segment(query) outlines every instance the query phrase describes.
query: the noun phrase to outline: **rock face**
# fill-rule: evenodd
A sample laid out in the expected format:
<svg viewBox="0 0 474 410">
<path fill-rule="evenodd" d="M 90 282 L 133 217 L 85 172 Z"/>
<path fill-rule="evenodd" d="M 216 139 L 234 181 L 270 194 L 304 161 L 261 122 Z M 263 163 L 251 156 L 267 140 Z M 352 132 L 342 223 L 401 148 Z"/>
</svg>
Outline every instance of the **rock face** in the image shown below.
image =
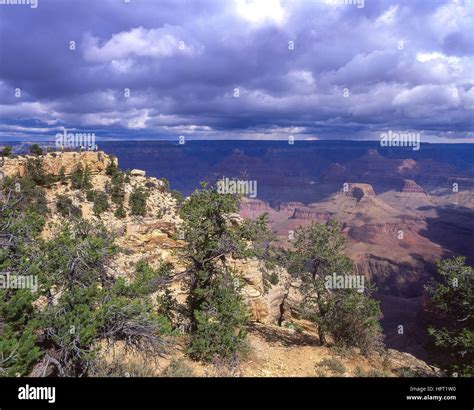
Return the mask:
<svg viewBox="0 0 474 410">
<path fill-rule="evenodd" d="M 416 193 L 421 194 L 425 196 L 427 196 L 427 195 L 426 191 L 422 188 L 414 181 L 405 179 L 404 181 L 404 185 L 402 189 L 403 194 L 404 193 Z"/>
<path fill-rule="evenodd" d="M 281 324 L 284 320 L 289 321 L 293 317 L 295 313 L 294 309 L 299 305 L 301 299 L 297 291 L 298 284 L 291 281 L 287 272 L 281 268 L 277 268 L 276 272 L 279 279 L 277 284 L 265 288 L 263 274 L 264 268 L 258 260 L 247 260 L 245 261 L 236 261 L 235 265 L 242 273 L 242 278 L 245 284 L 243 290 L 243 294 L 252 320 L 260 323 L 273 324 Z"/>
<path fill-rule="evenodd" d="M 303 203 L 299 202 L 291 201 L 293 202 L 282 202 L 278 201 L 273 204 L 272 208 L 278 211 L 292 214 L 294 213 L 296 208 L 301 208 L 305 206 Z"/>
<path fill-rule="evenodd" d="M 66 175 L 73 173 L 80 165 L 84 170 L 86 167 L 91 174 L 100 174 L 104 173 L 106 168 L 110 161 L 117 163 L 117 159 L 100 151 L 95 152 L 89 151 L 83 152 L 73 152 L 51 153 L 41 156 L 45 172 L 56 176 L 60 175 L 61 169 L 63 169 Z M 28 158 L 35 158 L 31 156 L 20 156 L 13 158 L 6 158 L 2 170 L 6 176 L 18 176 L 23 177 L 26 173 L 26 165 Z"/>
<path fill-rule="evenodd" d="M 268 202 L 256 199 L 244 198 L 243 198 L 240 204 L 240 210 L 243 212 L 267 212 L 271 210 L 270 206 L 269 206 Z"/>
<path fill-rule="evenodd" d="M 368 197 L 375 197 L 375 193 L 373 188 L 370 184 L 356 183 L 346 183 L 345 186 L 348 187 L 348 195 L 351 196 L 357 200 L 357 202 L 358 202 Z"/>
<path fill-rule="evenodd" d="M 331 213 L 319 211 L 310 207 L 296 207 L 290 219 L 309 220 L 320 222 L 327 222 L 331 217 Z"/>
</svg>

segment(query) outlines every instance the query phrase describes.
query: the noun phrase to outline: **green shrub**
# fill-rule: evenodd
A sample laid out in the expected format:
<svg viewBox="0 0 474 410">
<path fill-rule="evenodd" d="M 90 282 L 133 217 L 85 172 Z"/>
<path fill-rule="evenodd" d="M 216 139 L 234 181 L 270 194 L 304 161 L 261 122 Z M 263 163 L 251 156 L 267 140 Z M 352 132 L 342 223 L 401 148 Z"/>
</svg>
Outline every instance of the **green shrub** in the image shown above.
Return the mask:
<svg viewBox="0 0 474 410">
<path fill-rule="evenodd" d="M 92 201 L 93 203 L 93 212 L 97 215 L 99 215 L 108 210 L 110 207 L 107 196 L 105 192 L 94 190 L 90 190 L 86 192 L 86 197 L 88 201 Z"/>
<path fill-rule="evenodd" d="M 441 261 L 437 264 L 438 272 L 441 278 L 440 283 L 431 283 L 427 288 L 431 298 L 431 306 L 436 320 L 428 328 L 428 332 L 432 336 L 436 348 L 444 357 L 439 364 L 442 368 L 450 374 L 457 373 L 458 376 L 472 377 L 474 373 L 474 268 L 466 265 L 464 256 Z"/>
<path fill-rule="evenodd" d="M 62 186 L 67 184 L 67 179 L 65 173 L 65 169 L 63 165 L 60 169 L 60 173 L 58 178 Z"/>
<path fill-rule="evenodd" d="M 46 173 L 43 167 L 43 163 L 42 158 L 28 158 L 26 164 L 26 173 L 27 177 L 34 181 L 37 185 L 44 186 L 50 185 L 54 180 L 54 176 L 50 174 Z"/>
<path fill-rule="evenodd" d="M 326 225 L 314 223 L 307 227 L 298 229 L 293 247 L 286 253 L 285 262 L 290 274 L 301 279 L 300 291 L 302 295 L 301 311 L 302 317 L 313 321 L 317 326 L 320 344 L 325 344 L 328 333 L 332 336 L 336 344 L 346 347 L 359 347 L 364 355 L 368 355 L 383 348 L 381 327 L 379 322 L 381 315 L 379 303 L 371 297 L 371 289 L 367 286 L 362 294 L 356 289 L 328 289 L 326 285 L 325 276 L 333 274 L 342 275 L 352 274 L 353 270 L 352 262 L 343 253 L 346 240 L 342 234 L 339 226 L 335 221 Z"/>
<path fill-rule="evenodd" d="M 28 211 L 43 215 L 47 214 L 49 211 L 47 206 L 47 202 L 44 189 L 37 185 L 35 181 L 29 177 L 17 178 L 6 177 L 3 182 L 4 184 L 4 192 L 5 194 L 9 192 L 11 201 L 15 202 L 15 206 L 16 210 L 21 212 Z"/>
<path fill-rule="evenodd" d="M 124 176 L 122 172 L 116 171 L 112 177 L 111 182 L 110 193 L 112 202 L 119 206 L 123 205 L 125 196 L 124 181 Z"/>
<path fill-rule="evenodd" d="M 32 144 L 30 147 L 30 152 L 32 155 L 39 156 L 43 154 L 43 149 L 37 144 Z"/>
<path fill-rule="evenodd" d="M 90 179 L 90 174 L 87 168 L 83 170 L 82 166 L 79 165 L 77 169 L 72 173 L 71 178 L 71 185 L 73 189 L 87 190 L 92 188 L 91 177 Z"/>
<path fill-rule="evenodd" d="M 120 171 L 117 165 L 116 166 L 116 162 L 115 158 L 112 157 L 110 158 L 105 171 L 106 173 L 106 175 L 112 176 L 116 175 Z"/>
<path fill-rule="evenodd" d="M 188 349 L 189 354 L 196 359 L 206 361 L 211 361 L 216 358 L 221 358 L 229 361 L 234 359 L 239 352 L 246 350 L 247 346 L 245 341 L 246 335 L 246 325 L 248 321 L 248 314 L 244 303 L 240 294 L 231 288 L 226 288 L 216 283 L 207 299 L 207 301 L 201 310 L 194 310 L 195 328 L 191 343 Z"/>
<path fill-rule="evenodd" d="M 129 202 L 130 210 L 131 215 L 146 216 L 146 207 L 148 194 L 141 188 L 135 188 L 132 192 L 129 198 Z"/>
<path fill-rule="evenodd" d="M 79 207 L 75 206 L 70 198 L 64 195 L 59 195 L 57 198 L 56 203 L 56 207 L 58 212 L 64 217 L 82 217 L 82 211 Z"/>
<path fill-rule="evenodd" d="M 1 156 L 4 157 L 10 157 L 12 153 L 12 146 L 5 146 L 0 153 Z"/>
<path fill-rule="evenodd" d="M 175 199 L 179 207 L 183 202 L 184 202 L 185 198 L 181 192 L 177 190 L 173 189 L 171 192 L 171 196 Z"/>
<path fill-rule="evenodd" d="M 354 290 L 338 290 L 334 295 L 329 305 L 324 319 L 325 323 L 325 327 L 332 336 L 336 344 L 344 348 L 358 347 L 363 355 L 367 356 L 374 352 L 383 350 L 383 336 L 381 327 L 379 321 L 381 317 L 380 307 L 380 303 L 376 300 Z"/>
<path fill-rule="evenodd" d="M 126 212 L 123 206 L 124 205 L 119 205 L 116 210 L 114 214 L 116 218 L 123 219 L 126 217 Z"/>
</svg>

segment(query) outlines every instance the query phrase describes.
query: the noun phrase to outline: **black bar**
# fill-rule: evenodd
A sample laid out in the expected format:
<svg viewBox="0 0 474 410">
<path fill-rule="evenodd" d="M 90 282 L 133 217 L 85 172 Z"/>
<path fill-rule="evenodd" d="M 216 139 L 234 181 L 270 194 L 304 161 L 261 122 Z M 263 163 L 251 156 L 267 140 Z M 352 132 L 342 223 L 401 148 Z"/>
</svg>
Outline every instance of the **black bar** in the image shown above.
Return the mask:
<svg viewBox="0 0 474 410">
<path fill-rule="evenodd" d="M 218 409 L 237 408 L 245 410 L 253 408 L 314 409 L 349 409 L 370 408 L 403 410 L 408 409 L 473 409 L 473 398 L 474 384 L 472 378 L 269 378 L 91 378 L 84 379 L 48 378 L 10 378 L 0 380 L 0 410 L 27 409 L 131 409 L 175 409 L 214 408 Z M 19 388 L 27 385 L 35 387 L 55 387 L 55 403 L 49 403 L 45 400 L 22 400 L 18 398 Z M 407 396 L 443 396 L 443 400 L 407 400 Z M 445 400 L 447 396 L 455 396 L 455 400 Z M 410 390 L 414 387 L 421 390 Z"/>
</svg>

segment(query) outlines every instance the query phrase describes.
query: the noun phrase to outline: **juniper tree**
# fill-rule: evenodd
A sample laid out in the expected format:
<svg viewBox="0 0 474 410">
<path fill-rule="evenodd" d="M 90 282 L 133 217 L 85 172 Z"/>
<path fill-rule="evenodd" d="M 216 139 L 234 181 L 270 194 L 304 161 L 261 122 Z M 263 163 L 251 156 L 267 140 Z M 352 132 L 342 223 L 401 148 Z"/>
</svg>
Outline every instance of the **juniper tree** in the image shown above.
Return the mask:
<svg viewBox="0 0 474 410">
<path fill-rule="evenodd" d="M 464 257 L 457 257 L 438 262 L 437 266 L 441 281 L 437 283 L 433 282 L 426 287 L 431 297 L 431 306 L 436 319 L 428 328 L 429 333 L 433 338 L 436 347 L 447 357 L 441 362 L 441 366 L 451 373 L 455 373 L 459 375 L 472 377 L 474 372 L 474 269 L 470 266 L 466 265 Z"/>
<path fill-rule="evenodd" d="M 240 291 L 241 284 L 238 272 L 232 267 L 231 259 L 249 256 L 248 234 L 242 225 L 230 222 L 229 214 L 237 212 L 239 199 L 236 195 L 219 194 L 215 188 L 203 183 L 201 189 L 194 192 L 181 208 L 180 214 L 184 222 L 182 228 L 186 245 L 182 250 L 182 255 L 189 263 L 189 291 L 188 304 L 191 326 L 191 340 L 189 352 L 193 358 L 209 361 L 217 357 L 227 360 L 235 358 L 245 347 L 246 326 L 248 321 L 248 316 Z"/>
<path fill-rule="evenodd" d="M 38 158 L 28 158 L 26 164 L 26 176 L 32 180 L 38 185 L 42 186 L 46 186 L 52 183 L 54 179 L 53 175 L 49 174 L 44 170 L 44 166 L 42 158 L 36 157 Z"/>
<path fill-rule="evenodd" d="M 87 190 L 92 188 L 92 184 L 90 178 L 90 174 L 87 168 L 84 170 L 80 164 L 71 175 L 71 185 L 73 189 Z"/>
<path fill-rule="evenodd" d="M 82 217 L 82 209 L 77 206 L 73 204 L 72 200 L 68 197 L 64 195 L 58 195 L 56 202 L 56 207 L 59 214 L 66 218 L 71 217 Z"/>
<path fill-rule="evenodd" d="M 8 145 L 4 147 L 0 153 L 3 159 L 5 157 L 10 157 L 12 153 L 12 146 L 8 146 Z"/>
<path fill-rule="evenodd" d="M 118 206 L 123 205 L 124 200 L 125 196 L 124 179 L 124 174 L 120 171 L 118 171 L 113 174 L 111 181 L 111 190 L 110 188 L 111 200 Z"/>
<path fill-rule="evenodd" d="M 129 200 L 130 211 L 131 215 L 144 216 L 146 215 L 146 208 L 148 193 L 144 189 L 140 188 L 135 188 L 130 195 Z"/>
<path fill-rule="evenodd" d="M 313 222 L 310 226 L 298 229 L 295 233 L 296 238 L 292 248 L 288 251 L 286 263 L 289 273 L 301 280 L 300 290 L 302 294 L 301 312 L 304 317 L 313 321 L 317 326 L 320 344 L 327 344 L 327 335 L 330 334 L 336 343 L 347 347 L 358 346 L 366 354 L 382 347 L 382 335 L 379 320 L 381 316 L 379 304 L 370 297 L 371 290 L 368 286 L 362 294 L 356 289 L 329 289 L 326 283 L 326 275 L 349 275 L 353 273 L 353 267 L 351 262 L 343 253 L 346 241 L 340 230 L 339 225 L 335 222 L 331 222 L 325 225 Z"/>
<path fill-rule="evenodd" d="M 120 171 L 117 165 L 115 158 L 111 157 L 110 158 L 106 168 L 106 174 L 110 176 L 114 176 L 117 172 L 121 172 Z"/>
<path fill-rule="evenodd" d="M 43 149 L 37 144 L 32 144 L 30 147 L 30 153 L 36 156 L 39 156 L 43 154 Z"/>
</svg>

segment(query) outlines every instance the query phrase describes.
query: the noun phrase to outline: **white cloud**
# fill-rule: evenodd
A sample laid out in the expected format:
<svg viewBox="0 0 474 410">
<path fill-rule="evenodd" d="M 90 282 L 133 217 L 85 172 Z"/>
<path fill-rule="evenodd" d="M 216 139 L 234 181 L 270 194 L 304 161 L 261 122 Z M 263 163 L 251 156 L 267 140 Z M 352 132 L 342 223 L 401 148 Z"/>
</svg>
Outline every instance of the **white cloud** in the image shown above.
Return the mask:
<svg viewBox="0 0 474 410">
<path fill-rule="evenodd" d="M 270 22 L 279 24 L 283 22 L 285 15 L 284 9 L 281 5 L 279 0 L 235 0 L 236 8 L 239 15 L 246 20 L 252 23 L 259 24 Z"/>
<path fill-rule="evenodd" d="M 409 90 L 405 90 L 398 94 L 393 100 L 393 106 L 414 106 L 423 104 L 428 106 L 432 105 L 443 106 L 457 106 L 460 101 L 459 97 L 452 86 L 446 85 L 433 85 L 429 84 L 417 86 Z"/>
<path fill-rule="evenodd" d="M 393 23 L 396 17 L 398 10 L 398 5 L 396 6 L 391 6 L 388 10 L 378 17 L 376 21 L 375 22 L 376 25 L 387 25 Z"/>
<path fill-rule="evenodd" d="M 458 57 L 451 56 L 447 56 L 439 52 L 425 53 L 419 52 L 421 53 L 417 53 L 416 57 L 418 61 L 423 62 L 429 62 L 435 60 L 442 60 L 447 62 L 451 64 L 458 64 L 460 60 Z"/>
<path fill-rule="evenodd" d="M 194 45 L 189 44 L 179 35 L 178 30 L 170 26 L 148 30 L 142 27 L 134 28 L 129 31 L 126 31 L 115 34 L 106 42 L 101 47 L 99 44 L 99 39 L 91 36 L 86 37 L 86 47 L 84 55 L 87 60 L 94 61 L 111 61 L 114 67 L 120 71 L 125 71 L 129 68 L 131 64 L 127 59 L 134 56 L 145 57 L 165 58 L 180 54 L 191 55 L 199 52 Z"/>
</svg>

